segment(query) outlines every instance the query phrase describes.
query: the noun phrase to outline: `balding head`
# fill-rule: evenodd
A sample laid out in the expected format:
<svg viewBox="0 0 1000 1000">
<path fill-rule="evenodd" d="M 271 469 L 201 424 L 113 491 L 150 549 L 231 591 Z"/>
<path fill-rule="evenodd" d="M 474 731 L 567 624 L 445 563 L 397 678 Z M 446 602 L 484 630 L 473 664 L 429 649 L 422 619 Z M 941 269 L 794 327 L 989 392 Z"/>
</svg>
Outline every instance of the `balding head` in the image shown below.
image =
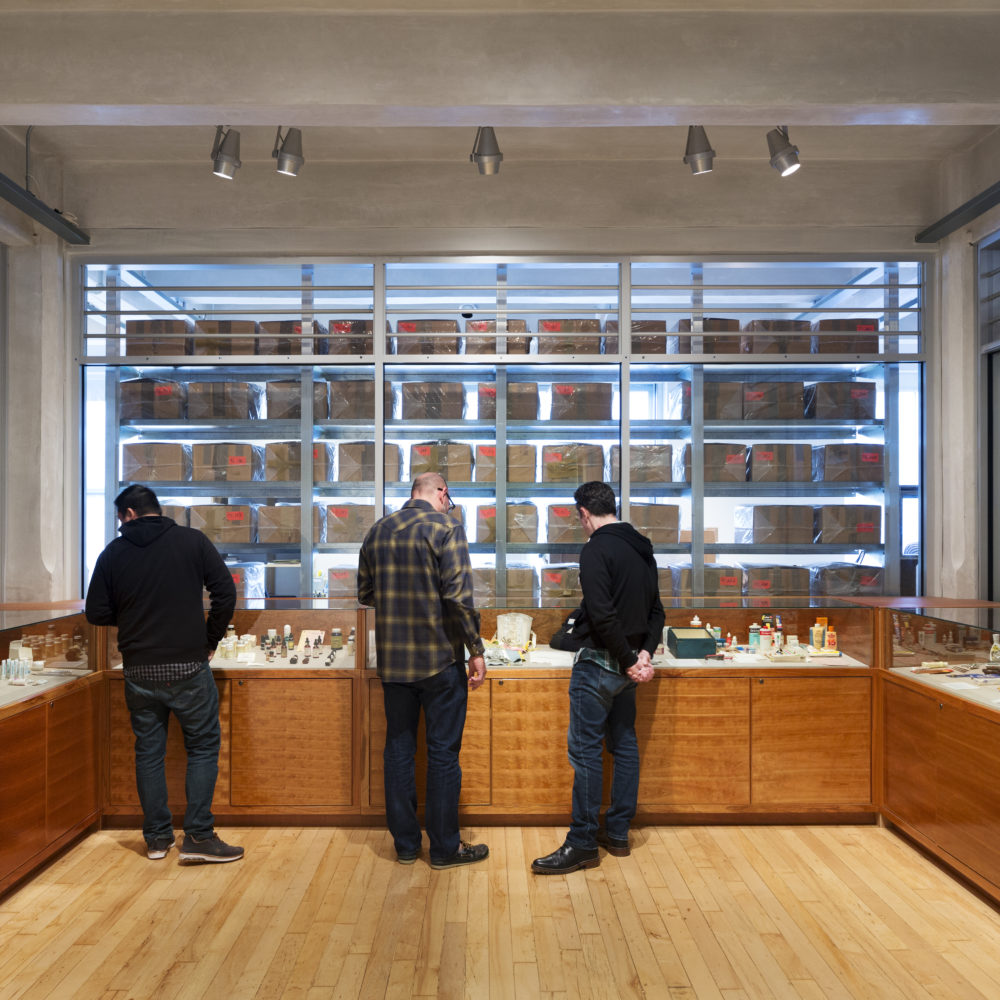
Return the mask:
<svg viewBox="0 0 1000 1000">
<path fill-rule="evenodd" d="M 450 498 L 447 491 L 447 484 L 445 480 L 439 473 L 427 472 L 419 475 L 414 479 L 411 490 L 411 499 L 421 499 L 427 501 L 438 511 L 442 513 L 447 513 L 450 506 Z"/>
</svg>

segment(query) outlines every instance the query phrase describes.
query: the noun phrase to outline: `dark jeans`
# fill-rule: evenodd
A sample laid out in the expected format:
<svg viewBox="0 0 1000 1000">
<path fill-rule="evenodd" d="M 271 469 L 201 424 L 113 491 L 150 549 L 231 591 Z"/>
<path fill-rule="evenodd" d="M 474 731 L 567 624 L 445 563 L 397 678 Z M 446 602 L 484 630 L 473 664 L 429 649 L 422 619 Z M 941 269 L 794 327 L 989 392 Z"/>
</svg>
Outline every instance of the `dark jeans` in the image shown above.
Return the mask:
<svg viewBox="0 0 1000 1000">
<path fill-rule="evenodd" d="M 635 684 L 627 676 L 616 674 L 584 660 L 574 664 L 569 688 L 570 718 L 568 733 L 568 753 L 575 772 L 572 799 L 572 821 L 565 843 L 581 849 L 596 848 L 602 792 L 602 741 L 614 758 L 611 802 L 606 815 L 606 831 L 610 837 L 625 839 L 636 810 L 639 778 L 639 757 L 635 731 Z"/>
<path fill-rule="evenodd" d="M 384 756 L 384 777 L 387 823 L 399 855 L 419 853 L 421 845 L 421 828 L 418 820 L 415 772 L 415 754 L 420 710 L 424 712 L 427 749 L 427 774 L 425 819 L 432 861 L 444 861 L 460 849 L 458 803 L 461 784 L 459 758 L 466 715 L 468 688 L 467 676 L 462 664 L 456 663 L 424 680 L 407 683 L 383 682 L 386 729 Z"/>
<path fill-rule="evenodd" d="M 169 716 L 172 711 L 181 725 L 187 757 L 186 781 L 185 786 L 187 805 L 184 821 L 184 832 L 200 839 L 211 835 L 215 826 L 211 807 L 218 771 L 218 759 L 221 739 L 218 692 L 207 661 L 197 674 L 185 680 L 170 682 L 147 682 L 125 679 L 125 696 L 135 737 L 135 759 L 137 788 L 144 815 L 143 834 L 147 842 L 172 836 L 172 816 L 169 808 L 165 768 L 165 757 Z"/>
</svg>

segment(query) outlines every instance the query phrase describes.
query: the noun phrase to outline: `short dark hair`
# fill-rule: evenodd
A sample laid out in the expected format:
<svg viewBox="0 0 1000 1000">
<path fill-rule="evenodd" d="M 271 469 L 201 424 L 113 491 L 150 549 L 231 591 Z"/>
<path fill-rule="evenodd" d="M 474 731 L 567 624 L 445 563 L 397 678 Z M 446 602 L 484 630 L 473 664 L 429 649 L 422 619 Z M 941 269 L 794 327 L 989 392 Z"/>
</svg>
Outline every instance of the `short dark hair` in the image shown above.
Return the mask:
<svg viewBox="0 0 1000 1000">
<path fill-rule="evenodd" d="M 585 508 L 590 514 L 598 517 L 610 515 L 616 515 L 617 507 L 615 495 L 610 486 L 603 482 L 597 481 L 591 481 L 581 485 L 574 493 L 574 500 L 578 509 Z"/>
<path fill-rule="evenodd" d="M 119 515 L 123 515 L 130 509 L 134 510 L 136 516 L 155 515 L 162 515 L 162 510 L 156 495 L 152 490 L 145 486 L 134 484 L 123 490 L 114 500 L 114 504 Z"/>
</svg>

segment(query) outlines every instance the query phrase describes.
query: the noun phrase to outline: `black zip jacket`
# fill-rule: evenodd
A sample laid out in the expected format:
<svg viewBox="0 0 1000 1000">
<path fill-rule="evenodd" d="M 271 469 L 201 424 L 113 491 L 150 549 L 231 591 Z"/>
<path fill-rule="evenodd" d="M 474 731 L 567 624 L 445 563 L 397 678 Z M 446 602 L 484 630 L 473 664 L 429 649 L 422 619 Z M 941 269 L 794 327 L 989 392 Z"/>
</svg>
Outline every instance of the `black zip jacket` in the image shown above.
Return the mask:
<svg viewBox="0 0 1000 1000">
<path fill-rule="evenodd" d="M 651 542 L 626 522 L 614 521 L 595 530 L 582 549 L 580 559 L 580 582 L 583 593 L 582 620 L 578 618 L 572 634 L 586 647 L 608 651 L 624 672 L 636 662 L 635 650 L 645 649 L 652 655 L 661 642 L 665 616 L 658 590 L 658 575 Z"/>
<path fill-rule="evenodd" d="M 144 516 L 121 525 L 121 536 L 110 543 L 99 556 L 87 593 L 85 609 L 87 620 L 94 625 L 118 625 L 118 645 L 125 667 L 205 661 L 224 634 L 236 604 L 236 589 L 231 575 L 217 549 L 201 531 L 180 526 L 167 516 Z M 204 609 L 203 587 L 210 593 L 210 610 L 206 621 Z"/>
</svg>

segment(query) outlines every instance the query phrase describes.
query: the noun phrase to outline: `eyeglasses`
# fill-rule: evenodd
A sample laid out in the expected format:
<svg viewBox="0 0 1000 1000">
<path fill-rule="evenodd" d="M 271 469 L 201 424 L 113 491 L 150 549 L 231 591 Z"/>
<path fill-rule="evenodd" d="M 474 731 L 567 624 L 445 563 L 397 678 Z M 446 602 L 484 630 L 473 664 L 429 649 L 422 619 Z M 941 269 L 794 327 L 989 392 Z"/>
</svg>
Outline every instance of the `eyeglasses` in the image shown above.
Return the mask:
<svg viewBox="0 0 1000 1000">
<path fill-rule="evenodd" d="M 455 509 L 456 505 L 452 500 L 448 491 L 448 487 L 441 487 L 436 489 L 439 493 L 443 493 L 448 502 L 448 510 L 449 512 Z"/>
</svg>

